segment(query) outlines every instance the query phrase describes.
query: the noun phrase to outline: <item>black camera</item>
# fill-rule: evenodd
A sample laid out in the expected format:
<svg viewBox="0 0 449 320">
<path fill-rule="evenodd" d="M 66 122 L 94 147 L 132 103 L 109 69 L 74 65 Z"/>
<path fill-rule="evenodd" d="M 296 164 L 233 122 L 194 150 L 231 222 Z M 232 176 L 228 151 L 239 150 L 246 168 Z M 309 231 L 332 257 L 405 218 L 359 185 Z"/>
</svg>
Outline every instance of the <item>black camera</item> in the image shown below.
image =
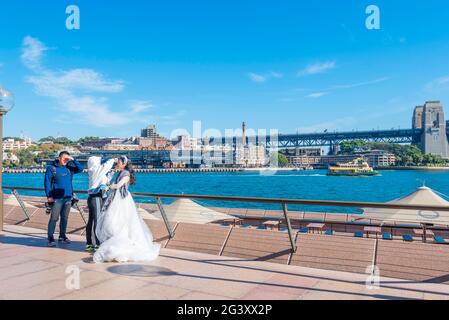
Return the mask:
<svg viewBox="0 0 449 320">
<path fill-rule="evenodd" d="M 51 212 L 53 208 L 54 204 L 54 202 L 48 203 L 50 202 L 46 202 L 45 205 L 46 213 L 48 216 Z"/>
<path fill-rule="evenodd" d="M 76 207 L 77 203 L 78 205 L 79 199 L 76 195 L 74 195 L 71 200 L 71 205 L 72 207 Z"/>
</svg>

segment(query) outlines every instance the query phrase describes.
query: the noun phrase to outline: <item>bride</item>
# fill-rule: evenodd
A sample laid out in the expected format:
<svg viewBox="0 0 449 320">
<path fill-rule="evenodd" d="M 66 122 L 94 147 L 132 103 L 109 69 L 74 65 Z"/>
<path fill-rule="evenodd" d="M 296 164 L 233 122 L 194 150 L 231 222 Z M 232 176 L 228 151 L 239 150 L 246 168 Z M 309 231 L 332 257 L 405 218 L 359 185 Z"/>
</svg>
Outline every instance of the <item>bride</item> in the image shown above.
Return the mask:
<svg viewBox="0 0 449 320">
<path fill-rule="evenodd" d="M 112 176 L 109 194 L 103 206 L 102 211 L 98 219 L 96 230 L 97 236 L 101 244 L 99 248 L 94 254 L 93 259 L 96 263 L 111 261 L 121 262 L 136 261 L 148 261 L 156 259 L 159 254 L 160 245 L 153 243 L 153 238 L 151 233 L 147 226 L 138 212 L 134 201 L 128 189 L 129 185 L 135 184 L 135 174 L 130 161 L 127 157 L 120 157 L 117 163 L 117 172 Z"/>
</svg>

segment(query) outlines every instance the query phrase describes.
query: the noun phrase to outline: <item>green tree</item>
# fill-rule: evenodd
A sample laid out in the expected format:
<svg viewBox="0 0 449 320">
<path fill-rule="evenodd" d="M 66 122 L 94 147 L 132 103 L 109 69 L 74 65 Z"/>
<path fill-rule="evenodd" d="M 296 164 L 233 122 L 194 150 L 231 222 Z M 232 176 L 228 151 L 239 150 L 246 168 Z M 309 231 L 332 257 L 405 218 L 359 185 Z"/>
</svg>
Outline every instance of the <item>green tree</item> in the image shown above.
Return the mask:
<svg viewBox="0 0 449 320">
<path fill-rule="evenodd" d="M 55 139 L 53 136 L 47 136 L 49 137 L 44 137 L 38 140 L 39 145 L 40 144 L 46 142 L 50 142 L 54 143 Z"/>
<path fill-rule="evenodd" d="M 37 164 L 37 158 L 34 153 L 28 150 L 29 149 L 23 149 L 25 150 L 21 150 L 17 151 L 16 156 L 19 158 L 21 167 L 26 167 L 26 168 L 34 166 Z"/>
<path fill-rule="evenodd" d="M 81 144 L 87 141 L 93 141 L 100 140 L 100 138 L 95 136 L 85 136 L 87 137 L 83 137 L 79 139 L 77 140 L 79 141 L 75 141 L 79 144 Z"/>
<path fill-rule="evenodd" d="M 284 167 L 288 166 L 288 159 L 284 154 L 280 153 L 277 154 L 278 158 L 278 166 L 280 167 Z"/>
<path fill-rule="evenodd" d="M 69 139 L 65 137 L 59 137 L 54 140 L 54 143 L 63 145 L 65 146 L 73 144 L 73 142 Z"/>
<path fill-rule="evenodd" d="M 351 154 L 355 152 L 356 151 L 365 150 L 367 146 L 367 144 L 365 141 L 361 140 L 355 140 L 351 141 L 345 141 L 341 143 L 340 142 L 339 148 L 340 146 L 340 153 L 343 154 Z"/>
</svg>

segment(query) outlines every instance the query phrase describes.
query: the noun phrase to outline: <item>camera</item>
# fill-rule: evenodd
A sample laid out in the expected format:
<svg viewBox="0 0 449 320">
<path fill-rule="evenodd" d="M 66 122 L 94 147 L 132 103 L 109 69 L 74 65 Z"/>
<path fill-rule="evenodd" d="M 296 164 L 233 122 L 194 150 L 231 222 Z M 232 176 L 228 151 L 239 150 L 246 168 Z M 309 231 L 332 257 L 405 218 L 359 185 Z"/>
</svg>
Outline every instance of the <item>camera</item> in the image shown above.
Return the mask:
<svg viewBox="0 0 449 320">
<path fill-rule="evenodd" d="M 77 203 L 78 205 L 79 199 L 75 194 L 72 198 L 71 202 L 71 206 L 74 207 L 76 207 Z"/>
<path fill-rule="evenodd" d="M 51 212 L 54 205 L 54 202 L 51 203 L 47 202 L 45 204 L 46 213 L 48 216 Z"/>
</svg>

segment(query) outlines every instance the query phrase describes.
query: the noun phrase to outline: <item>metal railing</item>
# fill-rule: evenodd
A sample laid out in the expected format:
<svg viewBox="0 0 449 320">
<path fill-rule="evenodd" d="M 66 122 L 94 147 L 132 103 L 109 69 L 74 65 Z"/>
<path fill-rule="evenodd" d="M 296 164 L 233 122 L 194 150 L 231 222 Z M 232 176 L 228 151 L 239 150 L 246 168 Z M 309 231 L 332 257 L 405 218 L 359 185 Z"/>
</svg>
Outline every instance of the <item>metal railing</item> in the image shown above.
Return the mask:
<svg viewBox="0 0 449 320">
<path fill-rule="evenodd" d="M 293 253 L 296 252 L 297 248 L 288 209 L 288 205 L 303 205 L 316 206 L 337 207 L 360 208 L 402 209 L 410 210 L 431 211 L 445 211 L 449 212 L 449 206 L 421 205 L 411 205 L 371 202 L 357 202 L 345 201 L 323 200 L 290 199 L 280 198 L 266 198 L 248 197 L 226 196 L 193 195 L 185 194 L 168 194 L 137 192 L 133 192 L 132 196 L 147 197 L 154 198 L 164 222 L 170 238 L 174 237 L 175 233 L 164 210 L 161 199 L 190 199 L 215 201 L 238 202 L 277 204 L 281 206 L 283 214 L 287 227 L 288 234 Z M 3 189 L 12 191 L 14 195 L 20 199 L 17 191 L 27 191 L 44 192 L 43 188 L 18 187 L 4 186 Z M 88 191 L 76 190 L 75 193 L 80 194 L 87 194 Z M 20 200 L 19 202 L 24 209 L 25 207 Z"/>
</svg>

